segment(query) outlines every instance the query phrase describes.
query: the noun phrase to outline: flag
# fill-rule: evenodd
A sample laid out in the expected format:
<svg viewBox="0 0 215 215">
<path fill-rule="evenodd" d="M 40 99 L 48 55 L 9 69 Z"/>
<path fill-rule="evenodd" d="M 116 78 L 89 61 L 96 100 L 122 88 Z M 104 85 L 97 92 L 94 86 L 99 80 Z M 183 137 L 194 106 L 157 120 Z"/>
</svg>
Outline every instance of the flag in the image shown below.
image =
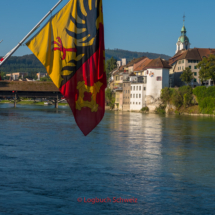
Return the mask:
<svg viewBox="0 0 215 215">
<path fill-rule="evenodd" d="M 60 10 L 57 14 L 53 16 L 38 34 L 26 44 L 45 67 L 47 72 L 54 83 L 59 89 L 62 94 L 66 99 L 72 111 L 77 124 L 85 136 L 93 130 L 103 118 L 105 110 L 105 92 L 106 84 L 105 61 L 104 36 L 103 16 L 102 7 L 102 0 L 70 0 L 65 7 Z"/>
</svg>

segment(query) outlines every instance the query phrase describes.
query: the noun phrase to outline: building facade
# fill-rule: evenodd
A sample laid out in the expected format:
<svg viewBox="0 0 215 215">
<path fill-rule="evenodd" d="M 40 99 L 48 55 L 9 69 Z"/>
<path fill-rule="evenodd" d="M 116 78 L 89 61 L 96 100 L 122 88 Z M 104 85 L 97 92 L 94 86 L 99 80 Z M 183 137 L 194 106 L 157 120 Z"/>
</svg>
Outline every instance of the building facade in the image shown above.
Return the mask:
<svg viewBox="0 0 215 215">
<path fill-rule="evenodd" d="M 130 101 L 130 108 L 131 112 L 132 110 L 139 111 L 144 107 L 146 106 L 145 102 L 146 90 L 146 83 L 133 82 L 132 84 L 131 82 Z"/>
<path fill-rule="evenodd" d="M 183 85 L 185 85 L 185 83 L 180 80 L 180 77 L 186 67 L 189 67 L 193 73 L 194 78 L 191 82 L 190 84 L 193 88 L 194 87 L 202 85 L 201 81 L 199 78 L 199 68 L 197 68 L 197 64 L 205 57 L 209 57 L 210 54 L 215 54 L 215 49 L 197 48 L 192 48 L 194 49 L 182 50 L 180 51 L 171 58 L 169 59 L 169 63 L 172 67 L 170 71 L 170 87 L 175 87 L 175 86 L 179 87 Z M 209 80 L 202 84 L 210 85 L 214 85 L 212 80 Z"/>
<path fill-rule="evenodd" d="M 124 81 L 123 84 L 123 108 L 121 108 L 125 111 L 129 111 L 130 109 L 130 95 L 131 85 L 130 81 Z"/>
</svg>

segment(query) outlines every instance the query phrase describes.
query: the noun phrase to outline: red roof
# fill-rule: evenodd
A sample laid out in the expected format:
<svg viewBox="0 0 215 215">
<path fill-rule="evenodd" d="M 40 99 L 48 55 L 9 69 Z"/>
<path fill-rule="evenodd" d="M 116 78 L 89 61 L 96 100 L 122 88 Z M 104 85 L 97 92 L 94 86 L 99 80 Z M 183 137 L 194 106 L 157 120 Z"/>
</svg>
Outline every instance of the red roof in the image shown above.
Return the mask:
<svg viewBox="0 0 215 215">
<path fill-rule="evenodd" d="M 145 69 L 154 68 L 171 68 L 171 67 L 168 62 L 168 61 L 163 60 L 160 58 L 156 58 L 158 59 L 153 59 L 145 68 Z"/>
<path fill-rule="evenodd" d="M 177 53 L 171 58 L 169 60 L 169 64 L 171 65 L 175 63 L 176 61 L 184 59 L 191 60 L 196 60 L 200 61 L 204 58 L 202 57 L 207 57 L 211 54 L 215 54 L 215 49 L 205 48 L 192 48 L 194 49 L 182 50 L 181 50 Z"/>
<path fill-rule="evenodd" d="M 126 65 L 120 67 L 119 70 L 125 70 L 123 69 L 131 66 L 132 66 L 137 63 L 144 59 L 145 58 L 146 58 L 144 55 L 143 57 L 137 58 L 132 60 Z"/>
<path fill-rule="evenodd" d="M 145 70 L 145 68 L 152 60 L 153 59 L 145 58 L 141 64 L 134 69 L 134 71 L 141 71 Z"/>
</svg>

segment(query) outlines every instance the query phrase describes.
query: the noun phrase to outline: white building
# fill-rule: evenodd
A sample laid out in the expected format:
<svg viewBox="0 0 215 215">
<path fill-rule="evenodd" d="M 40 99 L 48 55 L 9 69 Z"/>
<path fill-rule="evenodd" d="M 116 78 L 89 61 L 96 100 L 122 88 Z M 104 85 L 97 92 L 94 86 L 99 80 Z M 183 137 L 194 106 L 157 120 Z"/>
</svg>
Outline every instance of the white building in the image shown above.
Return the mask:
<svg viewBox="0 0 215 215">
<path fill-rule="evenodd" d="M 145 102 L 146 88 L 146 77 L 143 77 L 142 81 L 140 82 L 131 82 L 130 99 L 130 110 L 136 110 L 141 111 L 139 110 L 143 109 L 141 108 L 146 106 Z"/>
<path fill-rule="evenodd" d="M 169 87 L 169 69 L 171 68 L 168 63 L 167 61 L 160 59 L 162 58 L 158 58 L 153 60 L 147 65 L 145 73 L 147 75 L 146 94 L 146 106 L 147 106 L 153 110 L 157 107 L 155 106 L 159 106 L 159 102 L 161 93 L 161 89 L 166 88 L 164 87 Z"/>
</svg>

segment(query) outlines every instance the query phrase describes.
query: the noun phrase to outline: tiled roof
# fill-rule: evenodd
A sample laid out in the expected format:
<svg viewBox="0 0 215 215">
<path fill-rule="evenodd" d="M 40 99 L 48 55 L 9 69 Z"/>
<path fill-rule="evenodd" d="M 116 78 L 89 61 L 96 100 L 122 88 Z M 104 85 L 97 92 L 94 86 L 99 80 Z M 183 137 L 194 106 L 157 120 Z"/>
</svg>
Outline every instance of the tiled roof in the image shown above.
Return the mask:
<svg viewBox="0 0 215 215">
<path fill-rule="evenodd" d="M 133 70 L 136 71 L 143 71 L 146 66 L 152 61 L 152 59 L 146 58 L 145 58 L 141 64 Z"/>
<path fill-rule="evenodd" d="M 0 91 L 23 91 L 36 92 L 34 91 L 41 92 L 59 92 L 59 89 L 53 84 L 55 83 L 50 82 L 46 82 L 30 81 L 32 82 L 24 81 L 0 81 Z"/>
<path fill-rule="evenodd" d="M 145 68 L 145 69 L 152 68 L 171 68 L 171 67 L 168 62 L 168 61 L 163 60 L 160 58 L 156 58 L 158 59 L 153 59 Z"/>
<path fill-rule="evenodd" d="M 171 65 L 175 63 L 177 61 L 182 59 L 193 60 L 197 60 L 201 61 L 203 57 L 207 57 L 211 54 L 215 54 L 215 49 L 199 48 L 192 48 L 194 49 L 182 50 L 177 53 L 171 58 L 169 60 L 169 64 Z"/>
<path fill-rule="evenodd" d="M 132 66 L 136 63 L 137 63 L 147 57 L 144 56 L 142 57 L 131 60 L 127 65 L 122 66 L 118 69 L 123 70 L 125 70 L 123 69 L 131 66 Z"/>
</svg>

